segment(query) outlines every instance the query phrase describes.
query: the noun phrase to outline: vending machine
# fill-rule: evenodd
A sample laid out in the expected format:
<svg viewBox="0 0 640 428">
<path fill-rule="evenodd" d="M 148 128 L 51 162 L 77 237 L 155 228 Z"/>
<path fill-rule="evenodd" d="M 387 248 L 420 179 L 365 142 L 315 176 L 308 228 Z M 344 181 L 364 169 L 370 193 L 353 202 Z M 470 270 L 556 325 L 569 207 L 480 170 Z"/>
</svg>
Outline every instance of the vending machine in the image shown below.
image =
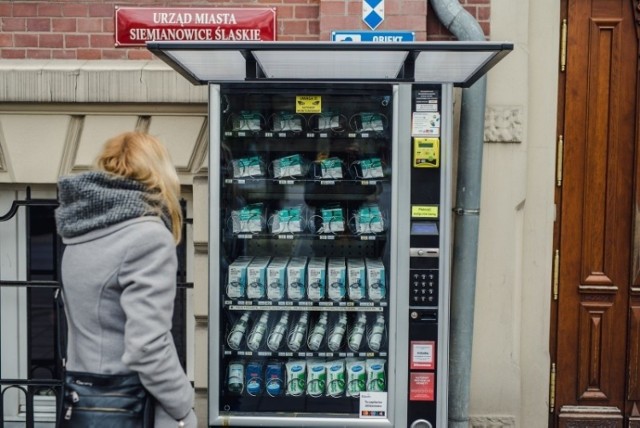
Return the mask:
<svg viewBox="0 0 640 428">
<path fill-rule="evenodd" d="M 195 83 L 208 83 L 210 111 L 209 182 L 209 426 L 346 427 L 446 427 L 447 416 L 448 346 L 451 225 L 453 85 L 470 85 L 511 49 L 509 43 L 368 45 L 362 49 L 326 43 L 304 44 L 202 45 L 150 44 L 149 48 Z M 446 54 L 452 52 L 464 65 L 447 63 Z M 228 51 L 240 54 L 221 58 Z M 216 78 L 216 66 L 224 68 Z"/>
</svg>

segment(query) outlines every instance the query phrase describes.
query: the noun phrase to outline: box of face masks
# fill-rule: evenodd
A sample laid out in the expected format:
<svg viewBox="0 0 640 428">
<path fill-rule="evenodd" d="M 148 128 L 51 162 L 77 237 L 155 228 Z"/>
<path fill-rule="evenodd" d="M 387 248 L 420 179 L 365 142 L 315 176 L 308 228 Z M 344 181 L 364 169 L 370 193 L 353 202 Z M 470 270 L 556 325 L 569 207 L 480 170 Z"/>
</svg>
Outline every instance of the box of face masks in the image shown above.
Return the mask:
<svg viewBox="0 0 640 428">
<path fill-rule="evenodd" d="M 343 300 L 346 294 L 346 267 L 344 258 L 330 258 L 328 263 L 327 278 L 328 298 L 334 301 L 339 301 Z"/>
<path fill-rule="evenodd" d="M 266 269 L 270 261 L 270 257 L 255 257 L 251 262 L 247 268 L 247 299 L 259 299 L 264 298 L 266 289 Z"/>
<path fill-rule="evenodd" d="M 366 268 L 367 292 L 369 299 L 375 301 L 385 300 L 386 296 L 387 286 L 386 288 L 385 270 L 383 262 L 379 259 L 365 258 Z"/>
<path fill-rule="evenodd" d="M 285 298 L 285 291 L 286 269 L 289 259 L 288 257 L 274 257 L 269 264 L 267 268 L 267 298 L 271 300 L 279 300 Z"/>
<path fill-rule="evenodd" d="M 307 294 L 310 301 L 319 301 L 325 298 L 326 282 L 326 268 L 327 260 L 323 257 L 313 257 L 309 262 L 307 270 Z"/>
<path fill-rule="evenodd" d="M 365 285 L 366 279 L 365 264 L 363 259 L 355 258 L 349 258 L 347 261 L 347 291 L 349 300 L 356 301 L 360 301 L 366 297 L 365 292 L 366 294 Z"/>
<path fill-rule="evenodd" d="M 306 289 L 306 277 L 307 257 L 294 257 L 290 259 L 286 269 L 287 274 L 286 277 L 286 290 L 288 299 L 297 301 L 301 300 L 305 297 Z"/>
<path fill-rule="evenodd" d="M 253 258 L 248 256 L 240 256 L 230 264 L 228 270 L 228 278 L 226 290 L 226 293 L 229 298 L 234 299 L 244 298 L 245 296 L 247 281 L 247 268 Z"/>
</svg>

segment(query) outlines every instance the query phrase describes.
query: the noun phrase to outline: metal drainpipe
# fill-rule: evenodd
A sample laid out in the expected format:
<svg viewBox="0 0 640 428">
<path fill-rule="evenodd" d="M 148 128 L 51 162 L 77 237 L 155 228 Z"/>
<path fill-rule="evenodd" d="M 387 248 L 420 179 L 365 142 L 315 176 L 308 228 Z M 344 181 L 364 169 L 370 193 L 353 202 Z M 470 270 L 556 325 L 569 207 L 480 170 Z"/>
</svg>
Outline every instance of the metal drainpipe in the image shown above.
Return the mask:
<svg viewBox="0 0 640 428">
<path fill-rule="evenodd" d="M 473 335 L 478 238 L 483 145 L 484 141 L 484 118 L 486 98 L 486 80 L 484 76 L 471 87 L 462 91 L 456 195 L 456 204 L 454 210 L 456 216 L 453 249 L 450 318 L 450 342 L 448 412 L 449 428 L 469 428 L 468 414 Z M 457 0 L 429 0 L 440 21 L 458 40 L 475 41 L 485 41 L 485 36 L 479 24 L 460 4 Z"/>
</svg>

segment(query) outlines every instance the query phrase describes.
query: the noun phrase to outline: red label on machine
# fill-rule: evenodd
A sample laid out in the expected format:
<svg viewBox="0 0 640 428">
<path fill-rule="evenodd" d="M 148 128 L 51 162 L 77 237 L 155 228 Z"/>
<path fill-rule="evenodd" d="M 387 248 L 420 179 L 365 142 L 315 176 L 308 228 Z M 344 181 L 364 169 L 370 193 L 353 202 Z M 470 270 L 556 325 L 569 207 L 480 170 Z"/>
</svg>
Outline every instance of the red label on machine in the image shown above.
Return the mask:
<svg viewBox="0 0 640 428">
<path fill-rule="evenodd" d="M 149 41 L 246 41 L 274 41 L 276 37 L 276 12 L 274 8 L 216 8 L 198 7 L 186 8 L 122 7 L 116 6 L 115 11 L 115 47 L 132 46 L 144 46 Z"/>
<path fill-rule="evenodd" d="M 410 369 L 435 370 L 435 341 L 411 341 L 410 364 Z"/>
<path fill-rule="evenodd" d="M 435 374 L 426 372 L 410 372 L 409 393 L 409 401 L 435 401 Z"/>
</svg>

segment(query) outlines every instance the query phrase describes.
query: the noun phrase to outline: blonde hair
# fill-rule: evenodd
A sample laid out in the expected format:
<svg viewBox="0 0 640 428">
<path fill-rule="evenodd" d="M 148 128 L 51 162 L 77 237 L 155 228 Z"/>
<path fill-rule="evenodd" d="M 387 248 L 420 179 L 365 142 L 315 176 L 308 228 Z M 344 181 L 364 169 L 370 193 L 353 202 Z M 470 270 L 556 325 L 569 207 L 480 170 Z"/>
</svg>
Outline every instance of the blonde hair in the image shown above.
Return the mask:
<svg viewBox="0 0 640 428">
<path fill-rule="evenodd" d="M 149 191 L 149 196 L 152 210 L 161 216 L 163 208 L 168 212 L 171 224 L 171 230 L 176 243 L 180 242 L 182 231 L 182 214 L 179 202 L 180 186 L 178 177 L 167 150 L 159 140 L 150 134 L 139 132 L 126 132 L 107 140 L 101 153 L 96 160 L 96 168 L 115 175 L 135 180 L 146 186 Z"/>
</svg>

